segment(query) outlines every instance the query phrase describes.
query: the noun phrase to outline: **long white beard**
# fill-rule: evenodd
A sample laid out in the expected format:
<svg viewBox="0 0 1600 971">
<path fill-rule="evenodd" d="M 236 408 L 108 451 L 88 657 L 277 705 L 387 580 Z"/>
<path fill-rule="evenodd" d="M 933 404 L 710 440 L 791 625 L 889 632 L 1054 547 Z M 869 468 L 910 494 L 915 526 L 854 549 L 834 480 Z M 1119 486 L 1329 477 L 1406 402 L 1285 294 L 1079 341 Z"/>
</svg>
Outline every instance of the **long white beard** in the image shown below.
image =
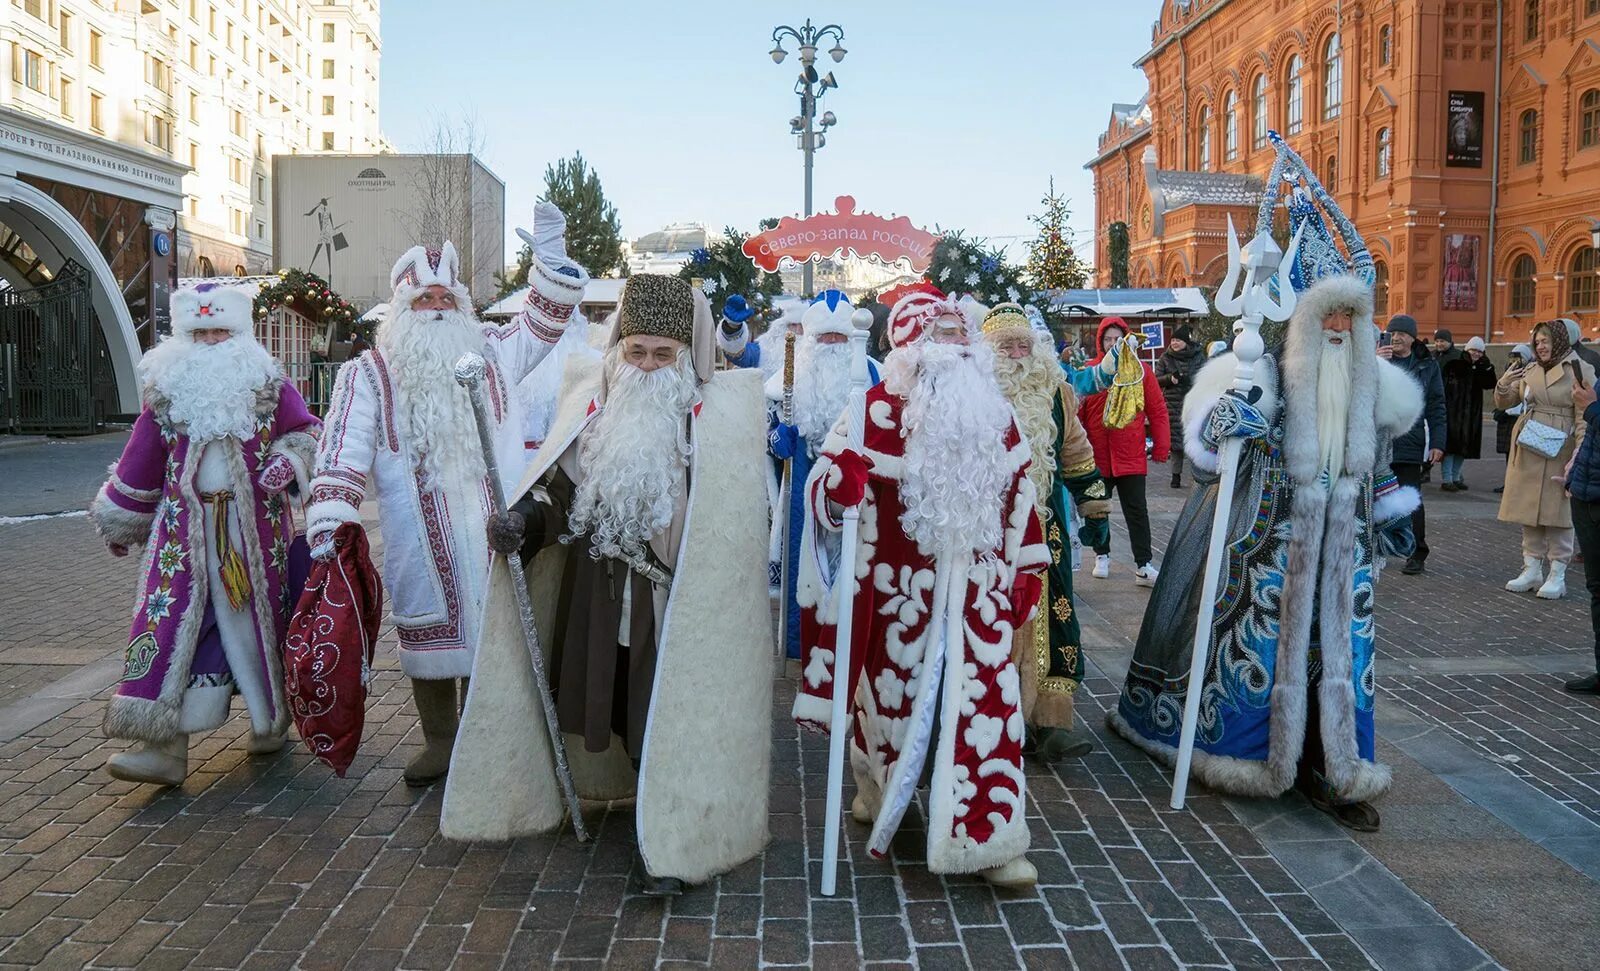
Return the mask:
<svg viewBox="0 0 1600 971">
<path fill-rule="evenodd" d="M 847 343 L 823 345 L 808 336 L 798 345 L 796 353 L 796 377 L 794 391 L 794 417 L 796 426 L 815 451 L 820 447 L 844 410 L 850 386 L 851 346 Z"/>
<path fill-rule="evenodd" d="M 695 392 L 695 377 L 686 351 L 674 365 L 646 372 L 621 360 L 618 345 L 607 353 L 605 366 L 610 378 L 604 408 L 584 433 L 578 456 L 580 475 L 569 520 L 571 535 L 589 534 L 595 557 L 638 558 L 651 538 L 671 525 L 685 482 L 684 473 L 692 451 L 685 423 Z"/>
<path fill-rule="evenodd" d="M 903 420 L 908 431 L 901 496 L 904 507 L 900 525 L 926 554 L 992 551 L 1002 538 L 1002 503 L 1010 478 L 1003 435 L 1012 421 L 1012 407 L 1000 391 L 994 375 L 993 351 L 985 345 L 965 346 L 930 343 L 921 347 L 918 381 L 908 395 Z"/>
<path fill-rule="evenodd" d="M 1030 451 L 1031 463 L 1028 474 L 1036 489 L 1039 507 L 1048 510 L 1048 499 L 1054 487 L 1057 459 L 1056 446 L 1060 433 L 1053 416 L 1054 396 L 1065 384 L 1065 375 L 1048 344 L 1037 341 L 1030 356 L 1017 360 L 998 354 L 995 360 L 997 382 L 1003 394 L 1012 404 Z"/>
<path fill-rule="evenodd" d="M 484 353 L 483 328 L 471 313 L 460 311 L 413 311 L 406 308 L 390 317 L 377 334 L 377 343 L 387 357 L 397 389 L 397 413 L 401 432 L 414 452 L 428 488 L 442 488 L 450 476 L 461 476 L 460 484 L 479 482 L 486 474 L 482 449 L 470 398 L 455 378 L 455 363 L 464 353 Z"/>
<path fill-rule="evenodd" d="M 257 400 L 259 391 L 270 381 L 282 375 L 280 366 L 252 336 L 236 335 L 216 345 L 201 344 L 178 334 L 162 341 L 143 356 L 138 367 L 142 383 L 169 400 L 169 416 L 195 443 L 228 437 L 248 439 L 257 434 Z"/>
<path fill-rule="evenodd" d="M 1353 347 L 1350 333 L 1337 334 L 1342 339 L 1338 345 L 1327 340 L 1337 332 L 1326 332 L 1320 359 L 1318 383 L 1318 436 L 1323 468 L 1336 477 L 1343 472 L 1350 403 L 1350 387 L 1353 376 Z"/>
</svg>

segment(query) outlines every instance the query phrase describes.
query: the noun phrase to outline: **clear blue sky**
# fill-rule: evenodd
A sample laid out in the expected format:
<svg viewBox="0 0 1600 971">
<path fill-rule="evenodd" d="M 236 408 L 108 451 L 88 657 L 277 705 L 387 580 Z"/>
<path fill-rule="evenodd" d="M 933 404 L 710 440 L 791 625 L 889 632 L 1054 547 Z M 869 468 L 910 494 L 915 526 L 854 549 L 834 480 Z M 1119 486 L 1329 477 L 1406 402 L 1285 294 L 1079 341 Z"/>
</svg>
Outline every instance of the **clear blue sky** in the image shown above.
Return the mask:
<svg viewBox="0 0 1600 971">
<path fill-rule="evenodd" d="M 1085 244 L 1092 229 L 1092 180 L 1085 169 L 1115 101 L 1134 101 L 1144 93 L 1144 77 L 1130 65 L 1148 46 L 1158 0 L 1003 0 L 987 3 L 816 4 L 627 2 L 567 4 L 480 0 L 449 4 L 391 0 L 382 6 L 381 125 L 399 151 L 419 149 L 438 114 L 474 114 L 487 135 L 486 162 L 507 183 L 508 254 L 514 250 L 510 229 L 528 220 L 547 163 L 580 149 L 597 171 L 630 239 L 679 220 L 753 229 L 761 217 L 798 213 L 803 203 L 802 157 L 786 124 L 799 108 L 791 87 L 800 68 L 795 52 L 780 66 L 768 58 L 772 28 L 779 24 L 840 23 L 849 53 L 840 65 L 821 57 L 819 71 L 833 70 L 841 85 L 822 102 L 840 118 L 816 160 L 816 208 L 829 210 L 836 195 L 851 193 L 860 209 L 909 215 L 917 225 L 957 228 L 986 237 L 1027 236 L 1051 175 L 1073 209 L 1072 227 Z M 1026 255 L 1019 239 L 1011 255 Z"/>
</svg>

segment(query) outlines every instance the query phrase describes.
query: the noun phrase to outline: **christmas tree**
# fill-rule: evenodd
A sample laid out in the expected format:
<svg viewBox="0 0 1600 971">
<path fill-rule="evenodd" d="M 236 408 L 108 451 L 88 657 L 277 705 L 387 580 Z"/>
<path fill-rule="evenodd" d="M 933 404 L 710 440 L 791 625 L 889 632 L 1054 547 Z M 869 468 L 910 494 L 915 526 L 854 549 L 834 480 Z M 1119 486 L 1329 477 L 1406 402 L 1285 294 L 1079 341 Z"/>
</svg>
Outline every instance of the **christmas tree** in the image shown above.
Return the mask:
<svg viewBox="0 0 1600 971">
<path fill-rule="evenodd" d="M 1056 194 L 1052 177 L 1047 195 L 1041 201 L 1044 207 L 1043 213 L 1029 217 L 1039 228 L 1039 234 L 1029 246 L 1027 273 L 1034 288 L 1040 290 L 1063 289 L 1081 289 L 1086 286 L 1088 275 L 1087 267 L 1077 255 L 1066 235 L 1066 223 L 1070 215 L 1067 205 L 1067 200 Z"/>
<path fill-rule="evenodd" d="M 590 169 L 579 151 L 570 159 L 563 159 L 547 167 L 543 197 L 560 208 L 568 222 L 564 242 L 568 256 L 596 278 L 607 276 L 622 265 L 620 224 L 615 207 L 606 199 L 597 173 Z M 518 251 L 515 268 L 510 274 L 496 273 L 499 299 L 526 286 L 533 256 L 532 248 L 525 243 Z"/>
<path fill-rule="evenodd" d="M 960 230 L 945 232 L 935 247 L 931 264 L 925 278 L 950 295 L 969 294 L 980 303 L 989 306 L 1005 302 L 1029 302 L 1032 290 L 1024 283 L 1022 275 L 1015 267 L 1007 264 L 1003 251 L 986 245 L 984 240 L 965 237 Z"/>
<path fill-rule="evenodd" d="M 720 315 L 726 297 L 735 294 L 743 295 L 751 305 L 761 309 L 770 299 L 783 291 L 780 275 L 759 270 L 741 250 L 749 235 L 731 227 L 725 227 L 722 237 L 708 241 L 707 247 L 693 251 L 689 261 L 679 272 L 679 277 L 699 287 L 706 294 L 714 313 Z"/>
</svg>

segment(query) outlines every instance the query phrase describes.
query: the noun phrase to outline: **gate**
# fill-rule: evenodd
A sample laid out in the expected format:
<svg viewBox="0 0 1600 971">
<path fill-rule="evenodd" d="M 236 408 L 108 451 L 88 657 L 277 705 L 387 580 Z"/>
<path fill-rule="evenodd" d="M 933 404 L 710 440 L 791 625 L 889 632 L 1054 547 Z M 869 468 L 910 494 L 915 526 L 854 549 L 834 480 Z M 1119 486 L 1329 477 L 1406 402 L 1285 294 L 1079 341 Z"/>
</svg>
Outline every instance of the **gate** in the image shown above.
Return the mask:
<svg viewBox="0 0 1600 971">
<path fill-rule="evenodd" d="M 34 288 L 0 290 L 0 430 L 23 434 L 87 434 L 96 431 L 97 419 L 92 382 L 96 370 L 93 348 L 94 315 L 90 297 L 90 277 L 86 269 L 69 259 L 51 281 Z"/>
</svg>

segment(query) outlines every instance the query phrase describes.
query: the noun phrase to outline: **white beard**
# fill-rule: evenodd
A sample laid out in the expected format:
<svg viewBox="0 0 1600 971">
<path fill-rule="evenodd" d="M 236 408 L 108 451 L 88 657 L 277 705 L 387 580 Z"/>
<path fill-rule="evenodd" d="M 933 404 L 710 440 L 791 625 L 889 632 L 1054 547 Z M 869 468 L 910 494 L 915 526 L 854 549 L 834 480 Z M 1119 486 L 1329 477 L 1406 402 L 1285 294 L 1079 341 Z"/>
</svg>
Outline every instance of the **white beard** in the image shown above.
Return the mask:
<svg viewBox="0 0 1600 971">
<path fill-rule="evenodd" d="M 471 313 L 462 311 L 415 311 L 404 309 L 390 317 L 380 329 L 376 339 L 388 362 L 397 388 L 396 408 L 401 432 L 415 454 L 427 488 L 443 488 L 451 475 L 460 477 L 455 484 L 464 487 L 485 477 L 485 465 L 474 413 L 467 392 L 455 379 L 455 363 L 464 353 L 484 353 L 484 339 L 481 325 Z"/>
<path fill-rule="evenodd" d="M 851 347 L 848 342 L 824 345 L 809 337 L 799 343 L 796 353 L 796 375 L 794 391 L 794 423 L 814 451 L 818 450 L 844 410 L 850 387 Z"/>
<path fill-rule="evenodd" d="M 1056 446 L 1060 433 L 1053 416 L 1054 396 L 1065 384 L 1065 375 L 1047 342 L 1037 342 L 1029 356 L 1016 360 L 997 354 L 995 361 L 996 377 L 1002 393 L 1012 404 L 1030 451 L 1031 463 L 1028 474 L 1036 489 L 1040 508 L 1048 511 L 1048 499 L 1054 487 L 1057 461 Z"/>
<path fill-rule="evenodd" d="M 596 557 L 639 559 L 651 538 L 671 525 L 686 481 L 684 473 L 693 449 L 686 432 L 686 419 L 697 387 L 688 352 L 681 353 L 676 364 L 646 373 L 620 359 L 620 344 L 607 351 L 605 365 L 609 378 L 606 400 L 598 416 L 584 432 L 578 454 L 580 474 L 568 525 L 572 536 L 588 533 Z"/>
<path fill-rule="evenodd" d="M 1353 377 L 1353 347 L 1350 333 L 1340 333 L 1341 343 L 1335 344 L 1328 341 L 1336 332 L 1325 332 L 1320 359 L 1317 392 L 1317 410 L 1318 436 L 1323 468 L 1336 477 L 1343 472 L 1351 396 L 1350 387 Z"/>
<path fill-rule="evenodd" d="M 993 351 L 986 345 L 965 346 L 930 343 L 921 346 L 917 383 L 910 389 L 903 415 L 907 435 L 901 496 L 904 508 L 900 524 L 925 553 L 936 555 L 965 552 L 990 553 L 1002 539 L 1002 501 L 1011 479 L 1004 436 L 1012 421 L 1012 406 L 1001 393 L 994 375 Z"/>
<path fill-rule="evenodd" d="M 168 416 L 196 443 L 229 437 L 249 439 L 257 433 L 257 403 L 259 390 L 282 374 L 280 366 L 252 336 L 237 334 L 214 346 L 198 343 L 184 335 L 169 336 L 144 355 L 139 364 L 141 383 L 169 400 Z"/>
</svg>

